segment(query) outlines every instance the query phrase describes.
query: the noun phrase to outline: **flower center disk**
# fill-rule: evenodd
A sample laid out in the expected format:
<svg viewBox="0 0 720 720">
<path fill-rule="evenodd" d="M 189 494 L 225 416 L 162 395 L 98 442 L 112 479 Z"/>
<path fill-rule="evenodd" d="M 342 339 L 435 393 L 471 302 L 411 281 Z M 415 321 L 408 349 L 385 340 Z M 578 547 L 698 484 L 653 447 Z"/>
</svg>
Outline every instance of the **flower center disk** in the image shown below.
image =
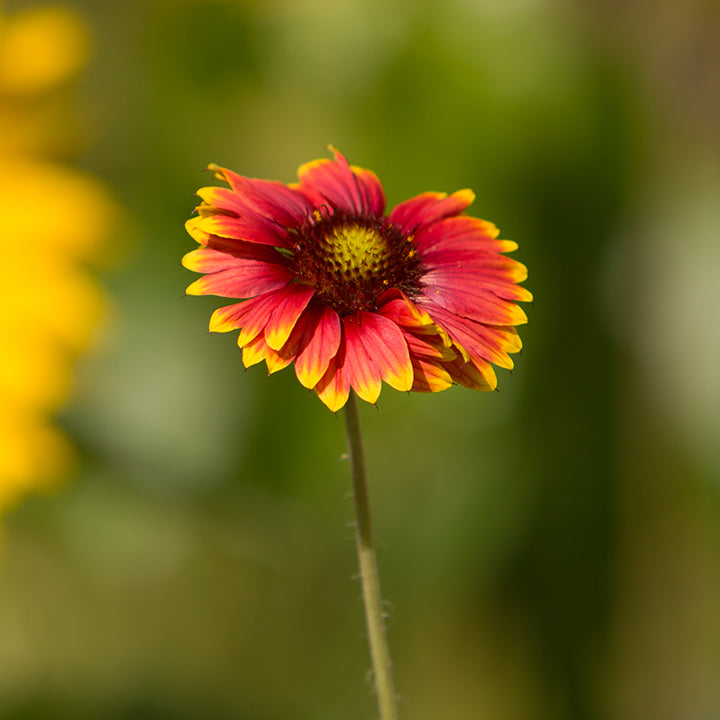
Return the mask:
<svg viewBox="0 0 720 720">
<path fill-rule="evenodd" d="M 422 267 L 413 238 L 404 234 L 381 218 L 358 216 L 335 210 L 331 216 L 317 211 L 296 231 L 293 249 L 293 270 L 299 279 L 313 285 L 319 298 L 342 316 L 361 311 L 376 311 L 378 297 L 390 287 L 399 288 L 412 297 L 418 294 Z"/>
</svg>

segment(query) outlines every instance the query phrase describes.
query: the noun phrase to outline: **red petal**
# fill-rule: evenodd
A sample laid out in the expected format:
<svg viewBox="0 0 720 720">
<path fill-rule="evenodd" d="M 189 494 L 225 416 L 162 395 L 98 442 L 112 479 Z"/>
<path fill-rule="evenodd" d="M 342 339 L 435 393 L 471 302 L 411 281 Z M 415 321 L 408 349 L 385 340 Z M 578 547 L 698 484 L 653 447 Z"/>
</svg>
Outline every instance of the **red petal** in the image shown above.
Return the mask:
<svg viewBox="0 0 720 720">
<path fill-rule="evenodd" d="M 302 165 L 298 171 L 301 189 L 316 206 L 326 203 L 332 206 L 358 214 L 382 216 L 385 206 L 385 198 L 382 186 L 376 175 L 368 170 L 349 166 L 346 159 L 338 151 L 334 150 L 335 160 L 321 159 Z"/>
<path fill-rule="evenodd" d="M 244 302 L 222 307 L 215 310 L 211 316 L 209 326 L 209 332 L 228 332 L 240 328 L 243 324 L 248 311 L 248 304 L 252 302 L 249 300 Z"/>
<path fill-rule="evenodd" d="M 423 295 L 450 312 L 469 318 L 477 322 L 493 325 L 517 325 L 527 322 L 527 317 L 522 309 L 517 305 L 499 297 L 489 289 L 472 273 L 459 273 L 454 269 L 430 271 L 423 276 Z"/>
<path fill-rule="evenodd" d="M 527 277 L 527 269 L 522 263 L 502 255 L 493 252 L 489 253 L 464 250 L 447 250 L 429 254 L 422 258 L 428 270 L 448 268 L 460 275 L 470 273 L 481 275 L 487 279 L 512 283 L 523 282 Z"/>
<path fill-rule="evenodd" d="M 255 179 L 239 175 L 227 169 L 212 165 L 208 168 L 214 170 L 217 177 L 231 185 L 231 191 L 224 188 L 204 188 L 197 194 L 212 205 L 232 210 L 245 215 L 249 210 L 272 219 L 283 225 L 295 226 L 301 224 L 311 208 L 303 194 L 281 182 Z"/>
<path fill-rule="evenodd" d="M 209 247 L 201 247 L 187 253 L 182 259 L 182 265 L 189 270 L 202 273 L 211 273 L 238 265 L 236 259 L 257 260 L 273 264 L 286 265 L 287 261 L 277 250 L 268 246 L 234 241 L 234 247 L 230 250 L 221 250 Z"/>
<path fill-rule="evenodd" d="M 456 215 L 432 224 L 423 226 L 414 237 L 419 249 L 423 254 L 430 252 L 436 248 L 445 248 L 493 251 L 498 252 L 506 252 L 517 248 L 516 244 L 508 241 L 496 239 L 499 233 L 498 229 L 493 223 L 465 215 Z"/>
<path fill-rule="evenodd" d="M 452 339 L 466 351 L 473 362 L 480 359 L 494 363 L 499 366 L 509 369 L 513 368 L 513 363 L 507 352 L 514 352 L 518 349 L 516 345 L 517 335 L 508 334 L 504 328 L 489 327 L 458 316 L 439 307 L 428 307 L 429 311 L 448 332 Z"/>
<path fill-rule="evenodd" d="M 291 363 L 291 359 L 282 357 L 268 345 L 262 334 L 258 334 L 255 338 L 244 346 L 242 354 L 243 364 L 248 368 L 264 360 L 265 360 L 268 370 L 268 374 L 272 374 L 286 367 Z"/>
<path fill-rule="evenodd" d="M 265 243 L 251 242 L 235 237 L 224 237 L 206 231 L 197 226 L 208 218 L 196 217 L 190 218 L 185 224 L 186 231 L 202 246 L 240 257 L 272 260 L 266 255 L 262 256 L 258 253 L 262 250 L 277 255 L 275 248 L 288 246 L 287 239 L 276 238 L 277 242 L 269 242 Z"/>
<path fill-rule="evenodd" d="M 262 332 L 269 321 L 272 311 L 280 298 L 280 291 L 247 300 L 241 304 L 233 316 L 234 321 L 239 321 L 240 331 L 237 342 L 241 348 Z M 217 311 L 211 319 L 211 329 L 213 320 Z"/>
<path fill-rule="evenodd" d="M 398 325 L 417 328 L 434 325 L 432 319 L 426 311 L 419 307 L 408 298 L 403 292 L 396 288 L 393 288 L 382 294 L 378 300 L 378 313 Z"/>
<path fill-rule="evenodd" d="M 473 202 L 475 195 L 469 190 L 462 190 L 448 196 L 444 193 L 424 193 L 397 205 L 388 216 L 388 221 L 405 233 L 411 233 L 422 226 L 438 222 L 448 216 L 457 215 L 466 209 Z"/>
<path fill-rule="evenodd" d="M 350 386 L 354 388 L 360 398 L 370 403 L 375 403 L 381 391 L 381 375 L 370 354 L 365 344 L 367 329 L 363 321 L 362 325 L 354 315 L 343 318 L 343 326 L 346 345 L 346 354 L 343 368 L 346 373 Z"/>
<path fill-rule="evenodd" d="M 338 352 L 341 340 L 341 324 L 337 313 L 329 307 L 312 308 L 312 306 L 305 312 L 308 316 L 302 342 L 304 346 L 296 358 L 295 367 L 296 374 L 301 384 L 309 389 L 314 388 L 327 370 L 331 360 Z"/>
<path fill-rule="evenodd" d="M 204 217 L 193 218 L 185 226 L 192 225 L 191 235 L 197 240 L 195 233 L 203 233 L 216 236 L 277 247 L 288 247 L 287 229 L 276 223 L 270 218 L 266 218 L 256 214 L 233 217 L 222 214 L 217 214 Z"/>
<path fill-rule="evenodd" d="M 315 385 L 314 389 L 320 399 L 331 411 L 335 412 L 343 407 L 347 401 L 350 390 L 347 374 L 344 369 L 345 357 L 345 342 L 342 338 L 337 354 L 331 360 L 326 371 L 320 381 Z"/>
<path fill-rule="evenodd" d="M 493 391 L 497 386 L 497 380 L 491 365 L 480 360 L 463 364 L 458 361 L 454 363 L 445 364 L 445 367 L 454 381 L 468 388 L 479 391 Z"/>
<path fill-rule="evenodd" d="M 298 319 L 315 293 L 315 289 L 306 285 L 292 284 L 287 287 L 287 294 L 279 300 L 272 313 L 270 320 L 265 328 L 265 338 L 269 346 L 278 352 L 288 339 Z"/>
<path fill-rule="evenodd" d="M 359 334 L 360 341 L 374 364 L 379 370 L 381 378 L 392 387 L 401 391 L 406 391 L 411 388 L 413 380 L 412 367 L 407 343 L 403 333 L 396 323 L 378 314 L 363 311 L 360 315 Z"/>
<path fill-rule="evenodd" d="M 397 289 L 391 289 L 383 294 L 379 300 L 382 304 L 376 312 L 400 327 L 410 329 L 412 333 L 417 334 L 437 336 L 445 346 L 449 348 L 453 344 L 443 329 L 435 323 L 427 311 L 413 302 L 403 293 Z"/>
<path fill-rule="evenodd" d="M 282 347 L 278 352 L 282 357 L 294 360 L 299 354 L 303 352 L 312 338 L 312 336 L 322 312 L 323 306 L 316 300 L 311 299 L 296 321 L 290 335 Z M 318 379 L 322 374 L 321 372 Z"/>
<path fill-rule="evenodd" d="M 186 290 L 187 295 L 214 295 L 230 298 L 249 298 L 278 290 L 290 283 L 294 276 L 288 269 L 279 265 L 250 260 L 237 259 L 232 267 L 201 277 L 190 285 Z"/>
<path fill-rule="evenodd" d="M 462 294 L 481 295 L 485 293 L 491 293 L 498 298 L 520 302 L 527 302 L 532 301 L 533 297 L 529 291 L 518 285 L 504 274 L 495 272 L 486 272 L 482 269 L 474 270 L 470 267 L 463 265 L 460 271 L 457 267 L 439 266 L 431 267 L 423 277 L 422 281 L 426 288 L 431 288 L 435 291 L 450 292 L 456 294 Z M 431 294 L 425 291 L 425 295 Z"/>
<path fill-rule="evenodd" d="M 446 346 L 438 335 L 429 335 L 419 336 L 411 332 L 405 331 L 404 336 L 407 343 L 410 356 L 413 361 L 418 358 L 422 358 L 446 362 L 454 360 L 458 355 L 452 345 Z"/>
<path fill-rule="evenodd" d="M 450 387 L 453 383 L 452 377 L 446 369 L 441 365 L 418 358 L 413 360 L 414 382 L 413 381 L 412 391 L 417 392 L 440 392 Z"/>
</svg>

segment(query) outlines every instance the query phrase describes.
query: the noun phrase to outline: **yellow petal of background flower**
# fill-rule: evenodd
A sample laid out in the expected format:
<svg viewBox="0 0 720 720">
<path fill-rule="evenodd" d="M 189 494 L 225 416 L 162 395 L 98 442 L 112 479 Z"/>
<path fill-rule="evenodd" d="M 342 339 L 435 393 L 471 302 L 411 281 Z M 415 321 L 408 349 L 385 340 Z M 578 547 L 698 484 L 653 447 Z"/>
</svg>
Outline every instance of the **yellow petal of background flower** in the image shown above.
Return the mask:
<svg viewBox="0 0 720 720">
<path fill-rule="evenodd" d="M 81 68 L 88 56 L 88 36 L 80 20 L 68 9 L 57 7 L 29 9 L 15 15 L 4 23 L 0 45 L 0 92 L 15 95 L 30 95 L 49 90 Z"/>
<path fill-rule="evenodd" d="M 76 358 L 86 350 L 106 308 L 104 292 L 88 265 L 109 260 L 107 237 L 120 215 L 103 186 L 92 176 L 46 158 L 49 150 L 67 152 L 58 146 L 54 125 L 66 122 L 45 111 L 44 95 L 79 70 L 87 57 L 88 39 L 82 23 L 69 11 L 59 8 L 35 9 L 0 19 L 0 217 L 0 236 L 5 270 L 0 285 L 0 327 L 3 333 L 0 357 L 0 514 L 13 505 L 27 490 L 44 488 L 66 476 L 73 466 L 74 453 L 70 443 L 54 424 L 54 416 L 68 400 L 73 386 L 72 376 Z"/>
</svg>

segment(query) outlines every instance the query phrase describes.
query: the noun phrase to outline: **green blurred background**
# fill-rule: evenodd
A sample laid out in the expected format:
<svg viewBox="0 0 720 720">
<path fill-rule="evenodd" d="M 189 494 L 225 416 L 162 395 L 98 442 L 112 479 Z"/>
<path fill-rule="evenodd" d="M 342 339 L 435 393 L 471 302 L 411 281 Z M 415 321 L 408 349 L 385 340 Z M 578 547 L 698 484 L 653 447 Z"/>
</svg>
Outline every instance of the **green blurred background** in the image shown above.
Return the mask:
<svg viewBox="0 0 720 720">
<path fill-rule="evenodd" d="M 500 393 L 477 394 L 457 387 L 435 396 L 408 396 L 385 388 L 376 408 L 362 408 L 380 567 L 403 719 L 710 720 L 720 717 L 720 310 L 716 289 L 720 263 L 720 15 L 709 2 L 514 0 L 349 0 L 204 0 L 78 0 L 65 3 L 85 19 L 95 44 L 92 59 L 74 91 L 83 138 L 75 163 L 103 179 L 124 211 L 115 265 L 102 275 L 114 310 L 91 354 L 79 367 L 75 396 L 60 420 L 83 455 L 82 471 L 59 492 L 30 497 L 7 518 L 0 572 L 0 719 L 357 720 L 374 717 L 352 531 L 343 423 L 298 384 L 291 369 L 267 379 L 259 366 L 244 372 L 232 337 L 205 333 L 216 298 L 182 298 L 193 275 L 180 267 L 180 257 L 195 245 L 183 230 L 210 161 L 249 175 L 293 181 L 298 164 L 327 154 L 328 142 L 381 177 L 390 206 L 424 190 L 475 189 L 474 214 L 498 223 L 503 236 L 517 241 L 535 299 L 515 372 L 500 372 Z M 32 4 L 6 1 L 6 11 Z"/>
</svg>

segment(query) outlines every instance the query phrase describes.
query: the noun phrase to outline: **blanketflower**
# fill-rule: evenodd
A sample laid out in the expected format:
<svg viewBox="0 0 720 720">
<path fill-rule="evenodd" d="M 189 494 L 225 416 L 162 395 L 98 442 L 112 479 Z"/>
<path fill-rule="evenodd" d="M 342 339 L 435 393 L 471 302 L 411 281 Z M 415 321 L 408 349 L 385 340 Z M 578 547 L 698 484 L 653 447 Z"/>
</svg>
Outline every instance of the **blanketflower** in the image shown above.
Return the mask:
<svg viewBox="0 0 720 720">
<path fill-rule="evenodd" d="M 503 255 L 518 248 L 514 242 L 498 239 L 498 230 L 492 223 L 463 214 L 475 197 L 469 189 L 449 194 L 428 192 L 401 203 L 386 215 L 384 189 L 374 172 L 351 165 L 334 149 L 334 159 L 321 159 L 300 166 L 297 184 L 247 178 L 211 163 L 209 169 L 230 187 L 204 187 L 197 192 L 202 201 L 185 227 L 201 247 L 183 256 L 184 267 L 205 274 L 186 289 L 190 295 L 215 295 L 242 301 L 215 310 L 210 321 L 211 332 L 239 331 L 238 341 L 246 368 L 264 360 L 271 374 L 293 363 L 298 380 L 334 412 L 345 406 L 351 387 L 365 402 L 376 403 L 383 382 L 400 391 L 440 392 L 455 383 L 480 391 L 494 390 L 498 382 L 492 365 L 512 369 L 510 354 L 522 349 L 516 326 L 528 320 L 517 302 L 532 300 L 531 293 L 517 284 L 527 278 L 526 266 Z"/>
</svg>

